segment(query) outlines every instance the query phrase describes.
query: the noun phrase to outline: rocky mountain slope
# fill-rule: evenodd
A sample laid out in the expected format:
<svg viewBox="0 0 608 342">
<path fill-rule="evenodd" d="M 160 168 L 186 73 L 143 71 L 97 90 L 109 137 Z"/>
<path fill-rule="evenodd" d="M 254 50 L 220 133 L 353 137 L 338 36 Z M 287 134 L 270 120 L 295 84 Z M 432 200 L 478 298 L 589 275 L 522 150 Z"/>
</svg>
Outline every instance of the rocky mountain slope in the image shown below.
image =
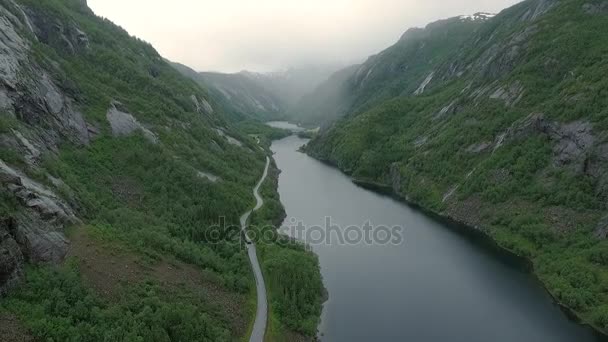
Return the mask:
<svg viewBox="0 0 608 342">
<path fill-rule="evenodd" d="M 238 233 L 240 215 L 255 203 L 251 191 L 264 168 L 268 142 L 262 134 L 256 140 L 235 127 L 234 122 L 202 87 L 177 72 L 148 44 L 133 37 L 114 24 L 93 14 L 84 0 L 0 0 L 0 298 L 0 340 L 24 339 L 67 340 L 230 341 L 241 339 L 247 332 L 253 310 L 248 303 L 254 287 L 250 266 Z M 310 258 L 312 274 L 319 274 L 313 257 L 299 249 L 293 258 Z M 279 202 L 267 216 L 275 220 L 283 214 Z M 274 252 L 263 255 L 270 262 L 283 248 L 275 245 Z M 316 322 L 319 313 L 312 312 L 309 320 Z M 276 186 L 267 190 L 268 195 L 276 195 Z M 277 304 L 286 299 L 278 295 L 273 298 Z M 303 332 L 297 325 L 289 328 Z"/>
<path fill-rule="evenodd" d="M 474 20 L 463 26 L 464 17 L 447 20 L 463 28 L 447 49 L 437 49 L 449 43 L 443 39 L 455 30 L 435 36 L 427 34 L 429 29 L 408 31 L 400 43 L 410 41 L 411 46 L 389 58 L 396 46 L 371 59 L 347 81 L 348 91 L 345 116 L 310 143 L 307 150 L 310 154 L 335 165 L 363 183 L 389 191 L 426 209 L 476 228 L 493 238 L 499 245 L 531 260 L 538 275 L 558 301 L 572 310 L 585 321 L 604 331 L 608 330 L 608 273 L 607 208 L 608 80 L 603 76 L 608 70 L 608 14 L 606 0 L 528 0 L 503 11 L 497 17 Z M 423 53 L 431 45 L 436 48 Z"/>
<path fill-rule="evenodd" d="M 287 105 L 281 98 L 271 91 L 267 89 L 255 79 L 244 73 L 228 74 L 205 72 L 197 72 L 186 66 L 176 63 L 172 63 L 176 69 L 185 76 L 189 77 L 208 90 L 210 94 L 222 109 L 232 120 L 237 121 L 260 119 L 267 121 L 278 118 L 285 112 Z"/>
<path fill-rule="evenodd" d="M 491 16 L 484 14 L 456 17 L 431 23 L 424 28 L 413 28 L 404 33 L 397 43 L 378 54 L 370 57 L 363 65 L 348 67 L 336 73 L 309 95 L 305 96 L 291 111 L 291 116 L 302 122 L 315 123 L 330 123 L 347 114 L 360 113 L 396 96 L 415 92 L 429 75 L 431 71 L 446 60 L 451 52 L 463 43 L 468 37 L 482 26 Z"/>
</svg>

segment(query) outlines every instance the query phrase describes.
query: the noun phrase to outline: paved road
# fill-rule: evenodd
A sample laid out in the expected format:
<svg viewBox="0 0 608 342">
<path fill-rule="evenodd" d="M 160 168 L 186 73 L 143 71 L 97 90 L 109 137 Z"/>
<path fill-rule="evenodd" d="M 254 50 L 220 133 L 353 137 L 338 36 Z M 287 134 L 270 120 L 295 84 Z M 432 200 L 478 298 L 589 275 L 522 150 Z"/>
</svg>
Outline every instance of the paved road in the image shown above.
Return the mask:
<svg viewBox="0 0 608 342">
<path fill-rule="evenodd" d="M 252 212 L 261 208 L 264 202 L 259 193 L 259 189 L 267 176 L 271 158 L 267 157 L 266 164 L 262 177 L 254 189 L 253 192 L 256 199 L 256 205 L 253 210 L 247 212 L 240 218 L 241 227 L 248 242 L 247 244 L 248 254 L 254 274 L 256 283 L 257 297 L 257 307 L 256 316 L 252 332 L 249 341 L 252 342 L 263 342 L 267 323 L 267 302 L 266 289 L 264 280 L 257 256 L 257 251 L 255 245 L 247 236 L 247 222 Z"/>
</svg>

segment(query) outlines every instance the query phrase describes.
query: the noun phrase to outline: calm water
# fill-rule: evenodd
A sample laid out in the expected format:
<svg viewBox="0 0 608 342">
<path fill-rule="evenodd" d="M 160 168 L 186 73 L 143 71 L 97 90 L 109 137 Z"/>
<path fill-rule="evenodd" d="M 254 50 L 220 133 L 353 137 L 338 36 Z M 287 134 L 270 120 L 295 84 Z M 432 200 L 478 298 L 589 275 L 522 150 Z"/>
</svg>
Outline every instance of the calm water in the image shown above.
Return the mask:
<svg viewBox="0 0 608 342">
<path fill-rule="evenodd" d="M 575 342 L 598 341 L 590 331 L 568 320 L 534 279 L 488 249 L 401 203 L 355 186 L 349 179 L 338 171 L 296 151 L 306 141 L 293 136 L 274 143 L 272 147 L 278 167 L 282 170 L 279 183 L 279 191 L 288 215 L 286 225 L 293 217 L 307 225 L 323 225 L 326 216 L 330 216 L 334 224 L 344 227 L 363 224 L 370 219 L 373 225 L 403 226 L 405 239 L 402 244 L 391 246 L 370 246 L 361 244 L 352 246 L 328 245 L 312 246 L 320 259 L 325 285 L 329 292 L 329 300 L 325 305 L 321 327 L 322 341 L 339 342 L 373 341 L 452 342 L 498 341 L 511 342 Z"/>
</svg>

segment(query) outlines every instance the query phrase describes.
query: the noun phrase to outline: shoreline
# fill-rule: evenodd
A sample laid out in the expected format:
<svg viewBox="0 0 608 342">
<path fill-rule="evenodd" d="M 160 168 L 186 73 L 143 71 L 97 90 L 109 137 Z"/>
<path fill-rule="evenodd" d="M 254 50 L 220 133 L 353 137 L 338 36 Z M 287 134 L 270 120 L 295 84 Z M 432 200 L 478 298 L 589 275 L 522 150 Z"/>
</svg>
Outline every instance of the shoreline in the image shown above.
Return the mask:
<svg viewBox="0 0 608 342">
<path fill-rule="evenodd" d="M 507 261 L 518 267 L 534 278 L 543 289 L 550 297 L 553 303 L 558 306 L 563 313 L 573 322 L 589 330 L 598 340 L 608 342 L 608 331 L 605 331 L 590 323 L 583 320 L 577 312 L 561 302 L 557 298 L 537 274 L 535 270 L 533 262 L 528 258 L 520 255 L 498 244 L 494 238 L 479 227 L 473 226 L 444 214 L 431 210 L 416 203 L 395 192 L 390 185 L 355 178 L 332 162 L 309 153 L 306 149 L 306 144 L 299 151 L 306 154 L 312 158 L 332 167 L 346 175 L 355 185 L 383 196 L 389 197 L 412 208 L 445 225 L 447 228 L 474 240 L 495 253 L 504 258 L 503 261 Z"/>
</svg>

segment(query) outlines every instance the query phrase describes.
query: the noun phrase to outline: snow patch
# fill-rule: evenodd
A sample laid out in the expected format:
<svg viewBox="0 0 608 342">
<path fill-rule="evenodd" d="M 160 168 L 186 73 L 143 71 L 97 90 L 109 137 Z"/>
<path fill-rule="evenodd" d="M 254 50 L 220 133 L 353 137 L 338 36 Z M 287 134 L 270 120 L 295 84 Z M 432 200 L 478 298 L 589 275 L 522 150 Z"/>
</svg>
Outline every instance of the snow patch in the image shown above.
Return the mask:
<svg viewBox="0 0 608 342">
<path fill-rule="evenodd" d="M 487 20 L 492 18 L 497 15 L 496 14 L 484 12 L 480 12 L 472 15 L 465 15 L 459 16 L 459 19 L 466 21 L 468 20 L 473 21 Z"/>
</svg>

